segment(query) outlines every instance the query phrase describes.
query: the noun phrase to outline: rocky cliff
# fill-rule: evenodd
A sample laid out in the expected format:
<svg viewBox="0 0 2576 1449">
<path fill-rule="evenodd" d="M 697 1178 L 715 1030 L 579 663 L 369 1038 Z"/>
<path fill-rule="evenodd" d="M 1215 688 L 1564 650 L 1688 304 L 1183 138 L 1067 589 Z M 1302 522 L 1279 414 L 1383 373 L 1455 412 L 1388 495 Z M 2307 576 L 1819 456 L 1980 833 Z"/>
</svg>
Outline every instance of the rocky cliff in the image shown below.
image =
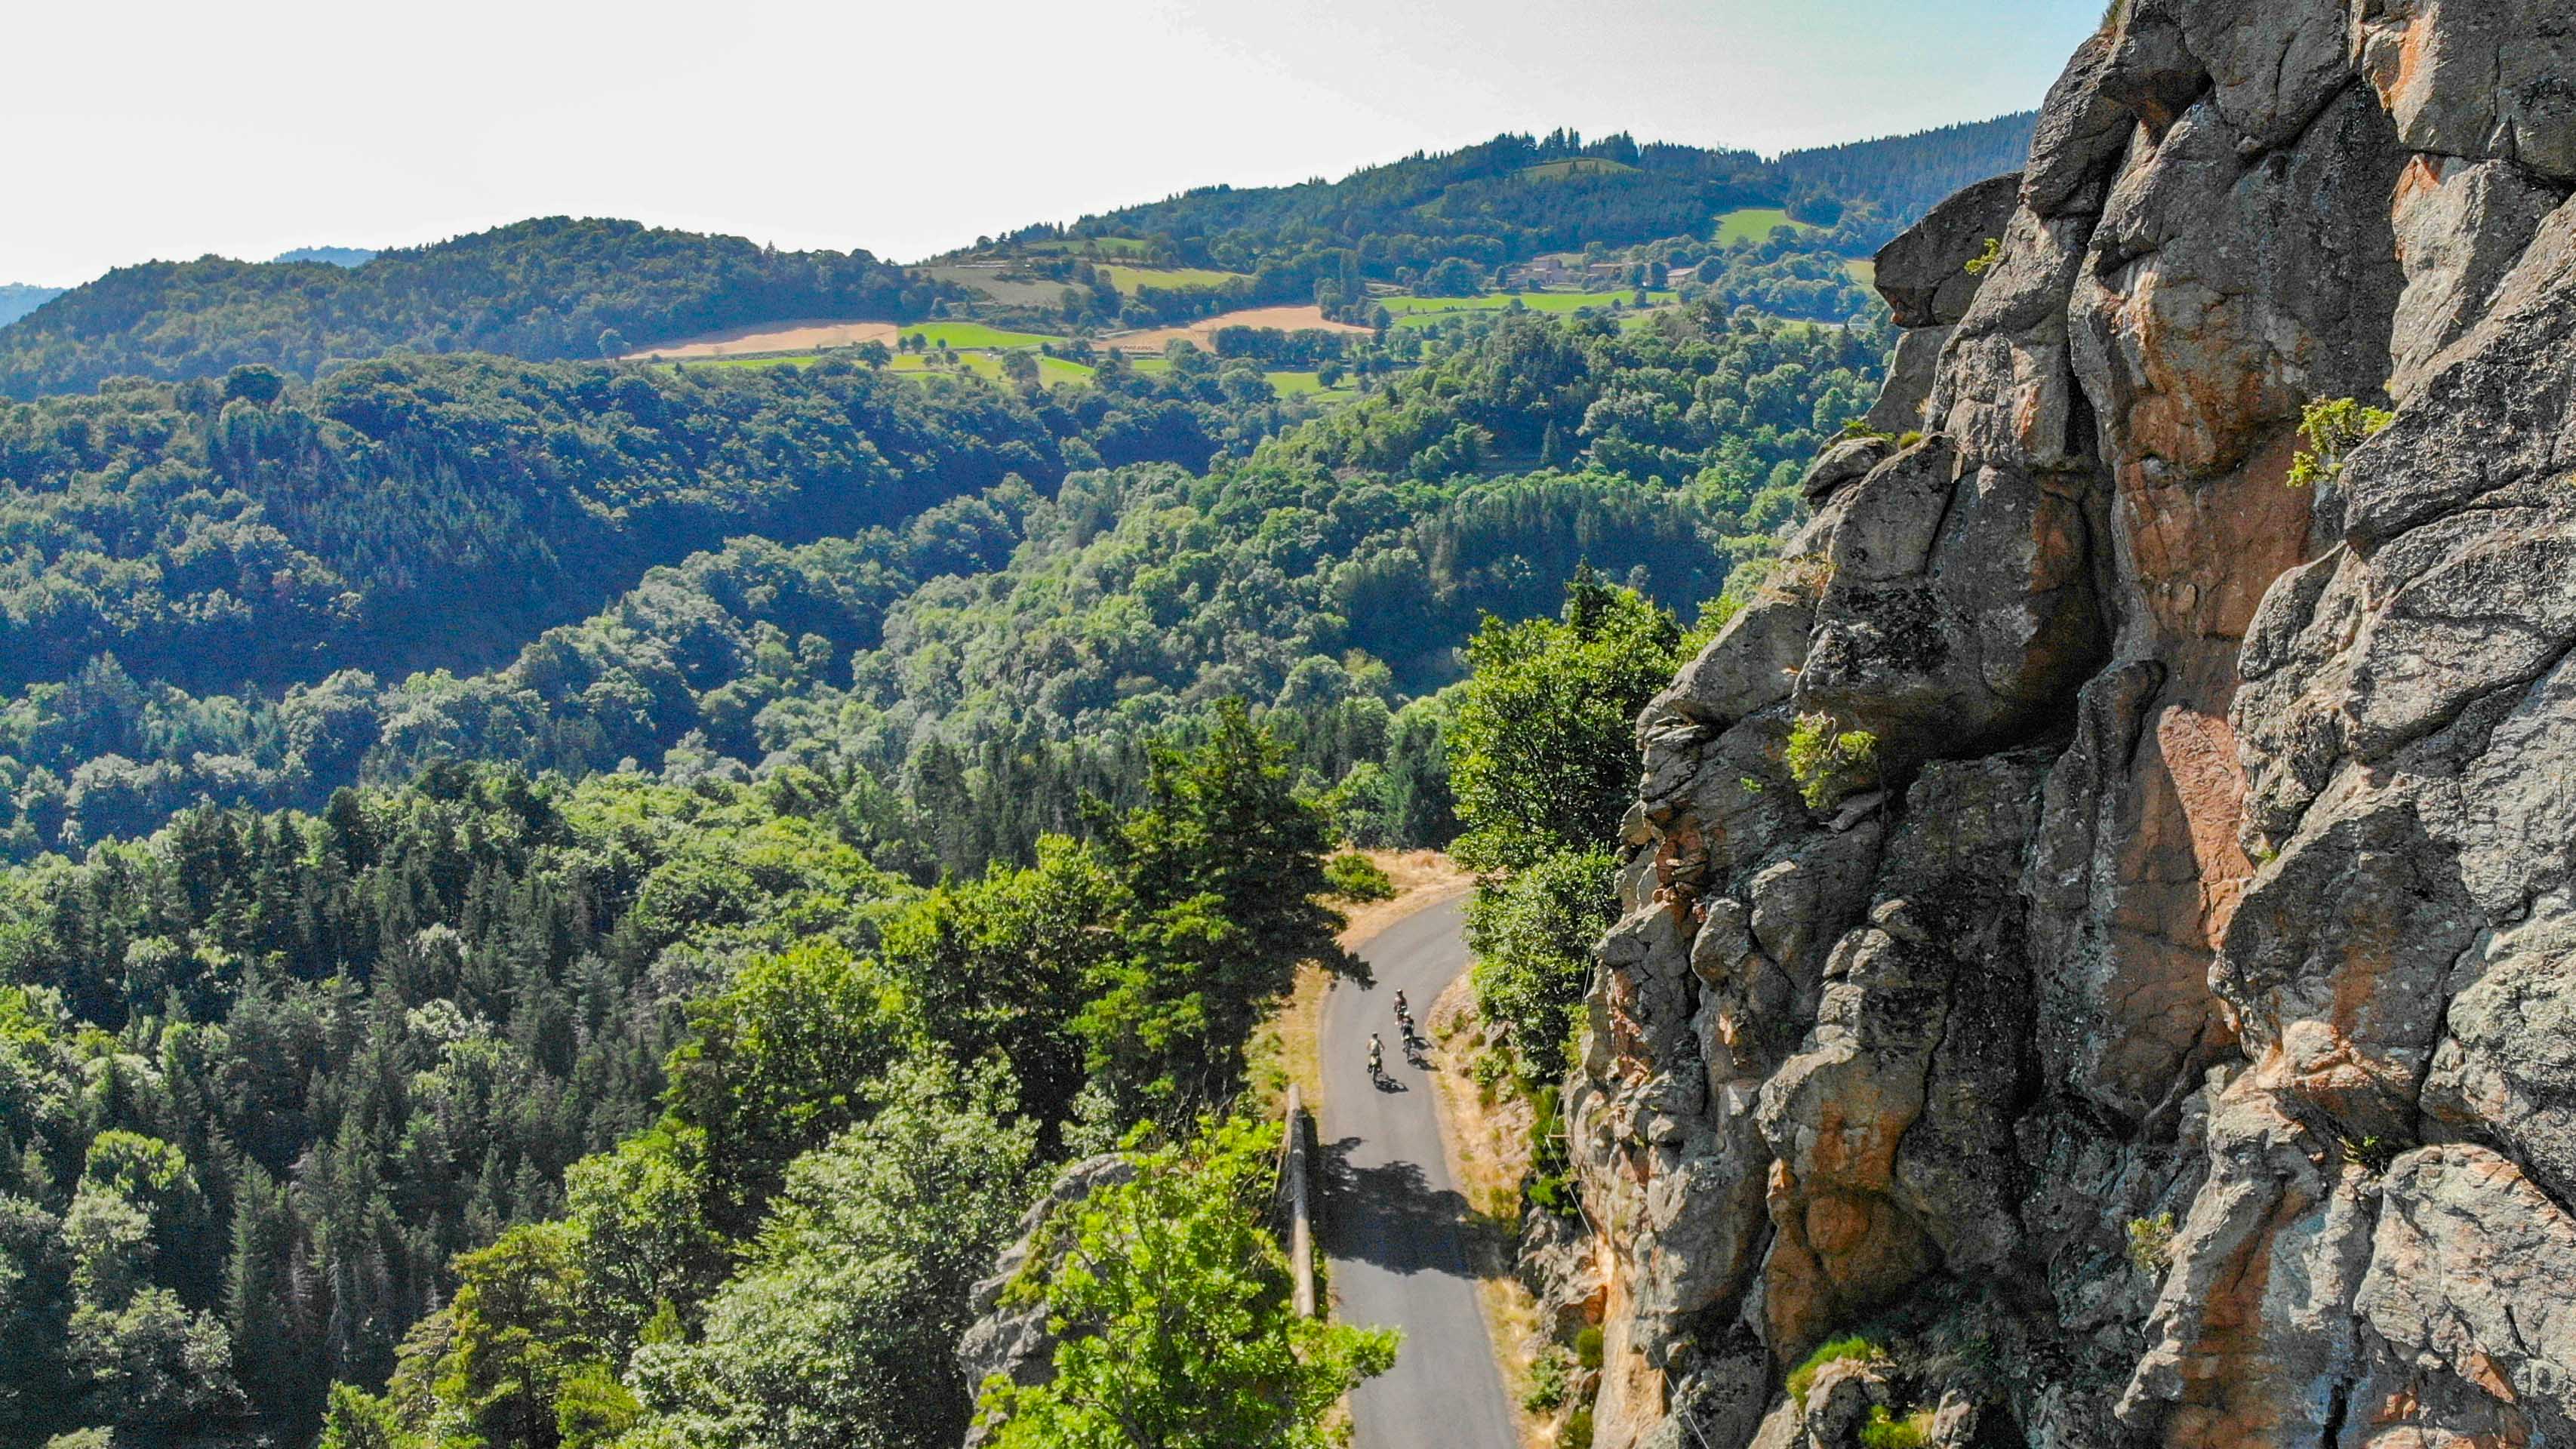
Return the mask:
<svg viewBox="0 0 2576 1449">
<path fill-rule="evenodd" d="M 2563 0 L 2124 0 L 2050 94 L 2025 172 L 1965 191 L 1882 255 L 1878 279 L 1908 331 L 1872 437 L 1839 444 L 1809 476 L 1815 516 L 1766 590 L 1646 712 L 1619 923 L 1601 945 L 1585 1054 L 1565 1097 L 1584 1217 L 1533 1227 L 1533 1271 L 1606 1330 L 1596 1445 L 2017 1444 L 2068 1446 L 2576 1444 L 2576 434 L 2576 7 Z M 2395 413 L 2345 460 L 2315 448 L 2295 487 L 2303 410 L 2339 398 Z M 1788 1380 L 1821 1344 L 1855 1337 L 1834 1362 Z"/>
</svg>

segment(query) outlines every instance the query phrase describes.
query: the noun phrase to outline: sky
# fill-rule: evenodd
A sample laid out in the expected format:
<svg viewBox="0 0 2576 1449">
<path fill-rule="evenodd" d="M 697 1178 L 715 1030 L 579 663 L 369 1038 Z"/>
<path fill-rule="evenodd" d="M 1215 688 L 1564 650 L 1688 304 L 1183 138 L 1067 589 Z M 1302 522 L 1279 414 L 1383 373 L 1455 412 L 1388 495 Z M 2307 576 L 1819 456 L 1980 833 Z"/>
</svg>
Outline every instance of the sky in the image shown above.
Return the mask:
<svg viewBox="0 0 2576 1449">
<path fill-rule="evenodd" d="M 1636 138 L 1781 151 L 2030 109 L 2100 13 L 2101 0 L 1134 0 L 1087 6 L 1059 0 L 690 0 L 448 0 L 435 6 L 276 0 L 127 4 L 14 6 L 0 33 L 0 281 L 72 285 L 117 264 L 215 254 L 260 260 L 299 245 L 413 245 L 537 215 L 604 215 L 908 262 L 1034 221 L 1063 221 L 1204 184 L 1284 184 L 1519 131 L 1631 132 Z"/>
</svg>

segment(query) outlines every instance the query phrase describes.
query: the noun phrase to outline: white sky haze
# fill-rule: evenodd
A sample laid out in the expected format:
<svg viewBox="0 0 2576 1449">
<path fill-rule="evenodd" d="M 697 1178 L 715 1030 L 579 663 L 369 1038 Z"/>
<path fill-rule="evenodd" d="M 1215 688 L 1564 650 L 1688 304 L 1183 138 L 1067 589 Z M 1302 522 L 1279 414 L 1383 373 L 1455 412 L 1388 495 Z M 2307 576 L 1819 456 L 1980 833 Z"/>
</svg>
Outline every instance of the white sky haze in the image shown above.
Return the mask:
<svg viewBox="0 0 2576 1449">
<path fill-rule="evenodd" d="M 909 261 L 1036 220 L 1060 221 L 1214 182 L 1277 184 L 1519 131 L 1554 129 L 1780 151 L 2031 108 L 2100 12 L 2100 0 L 1480 0 L 1124 0 L 1120 3 L 753 0 L 713 3 L 452 0 L 435 6 L 269 0 L 227 6 L 151 3 L 21 6 L 0 13 L 0 281 L 74 284 L 117 264 L 215 254 L 261 259 L 296 245 L 412 245 L 535 215 L 604 215 Z"/>
</svg>

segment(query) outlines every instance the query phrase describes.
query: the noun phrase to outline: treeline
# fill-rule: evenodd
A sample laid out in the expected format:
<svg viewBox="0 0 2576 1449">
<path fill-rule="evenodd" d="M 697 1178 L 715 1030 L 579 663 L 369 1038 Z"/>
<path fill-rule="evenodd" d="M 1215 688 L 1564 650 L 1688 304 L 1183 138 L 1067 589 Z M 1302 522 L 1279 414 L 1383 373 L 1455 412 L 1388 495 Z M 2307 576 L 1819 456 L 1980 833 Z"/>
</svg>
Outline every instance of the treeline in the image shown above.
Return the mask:
<svg viewBox="0 0 2576 1449">
<path fill-rule="evenodd" d="M 745 240 L 648 227 L 629 221 L 554 217 L 527 221 L 426 246 L 380 252 L 357 268 L 322 260 L 245 263 L 214 257 L 120 268 L 63 295 L 37 315 L 0 331 L 0 397 L 88 390 L 110 377 L 207 378 L 248 363 L 311 378 L 332 363 L 371 358 L 400 347 L 429 352 L 487 351 L 534 359 L 588 358 L 709 330 L 813 316 L 899 320 L 925 315 L 944 292 L 936 284 L 859 252 L 779 252 Z"/>
</svg>

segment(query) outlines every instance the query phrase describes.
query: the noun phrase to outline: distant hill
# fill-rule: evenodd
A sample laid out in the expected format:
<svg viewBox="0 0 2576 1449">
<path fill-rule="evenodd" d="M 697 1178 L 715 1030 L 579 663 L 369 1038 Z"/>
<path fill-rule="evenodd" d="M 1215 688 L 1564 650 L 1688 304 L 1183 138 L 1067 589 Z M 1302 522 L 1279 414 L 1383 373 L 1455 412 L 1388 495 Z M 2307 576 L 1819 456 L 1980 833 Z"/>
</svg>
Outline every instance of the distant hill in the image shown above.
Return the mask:
<svg viewBox="0 0 2576 1449">
<path fill-rule="evenodd" d="M 316 262 L 345 267 L 356 267 L 366 263 L 378 254 L 376 250 L 333 246 L 299 248 L 284 252 L 270 260 L 277 263 Z"/>
<path fill-rule="evenodd" d="M 1594 245 L 1619 249 L 1672 239 L 1707 240 L 1722 216 L 1771 207 L 1810 227 L 1813 247 L 1864 257 L 1940 199 L 1968 184 L 2019 167 L 2033 131 L 2035 112 L 1766 160 L 1750 151 L 1640 142 L 1623 133 L 1591 141 L 1562 129 L 1543 137 L 1509 134 L 1453 152 L 1416 154 L 1329 180 L 1255 189 L 1217 185 L 1082 218 L 1069 226 L 1037 225 L 939 259 L 950 276 L 963 264 L 1000 261 L 1044 285 L 1090 284 L 1076 258 L 1219 270 L 1243 279 L 1229 288 L 1186 294 L 1141 288 L 1139 300 L 1168 319 L 1228 306 L 1311 299 L 1333 314 L 1364 320 L 1369 286 L 1452 288 L 1491 274 L 1498 266 Z"/>
<path fill-rule="evenodd" d="M 1980 122 L 1957 124 L 1905 135 L 1787 153 L 1774 162 L 1774 169 L 1799 189 L 1847 199 L 1867 199 L 1875 203 L 1894 220 L 1909 224 L 1938 202 L 1970 183 L 2023 168 L 2038 116 L 2025 111 Z"/>
<path fill-rule="evenodd" d="M 185 380 L 256 362 L 310 377 L 328 361 L 372 357 L 400 347 L 439 352 L 481 350 L 538 360 L 600 356 L 604 332 L 612 349 L 733 326 L 802 317 L 899 320 L 925 312 L 938 288 L 864 253 L 779 253 L 743 239 L 648 228 L 632 221 L 558 218 L 528 221 L 427 246 L 385 251 L 357 268 L 312 261 L 246 263 L 217 257 L 125 267 L 67 293 L 41 315 L 0 332 L 0 394 L 20 398 L 89 388 L 114 375 Z"/>
<path fill-rule="evenodd" d="M 4 326 L 32 312 L 54 298 L 61 295 L 67 289 L 23 284 L 0 284 L 0 326 Z"/>
<path fill-rule="evenodd" d="M 1324 247 L 1359 250 L 1364 268 L 1384 259 L 1421 263 L 1457 255 L 1486 265 L 1596 241 L 1614 246 L 1692 231 L 1722 210 L 1783 200 L 1782 188 L 1756 153 L 1637 142 L 1623 133 L 1587 143 L 1577 134 L 1561 130 L 1542 138 L 1508 134 L 1458 151 L 1413 155 L 1329 181 L 1320 178 L 1289 186 L 1250 188 L 1216 185 L 1084 218 L 1068 228 L 1035 227 L 1002 239 L 1002 246 L 1042 249 L 1055 239 L 1135 238 L 1177 248 L 1163 260 L 1219 264 L 1249 271 Z"/>
</svg>

